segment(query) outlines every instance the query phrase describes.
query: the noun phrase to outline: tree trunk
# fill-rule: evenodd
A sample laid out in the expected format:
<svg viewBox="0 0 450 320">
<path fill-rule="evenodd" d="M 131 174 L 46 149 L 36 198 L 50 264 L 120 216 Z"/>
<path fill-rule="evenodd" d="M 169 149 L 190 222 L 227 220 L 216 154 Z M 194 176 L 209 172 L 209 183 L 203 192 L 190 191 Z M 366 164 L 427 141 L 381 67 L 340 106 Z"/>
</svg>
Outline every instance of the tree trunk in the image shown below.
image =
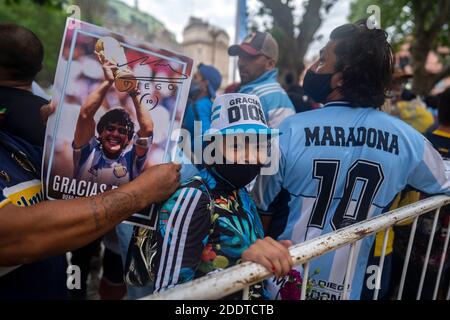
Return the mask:
<svg viewBox="0 0 450 320">
<path fill-rule="evenodd" d="M 424 96 L 427 95 L 432 88 L 434 84 L 433 75 L 428 72 L 425 67 L 428 55 L 431 48 L 431 45 L 427 39 L 417 38 L 413 40 L 411 47 L 412 64 L 413 72 L 412 91 L 416 94 Z"/>
<path fill-rule="evenodd" d="M 272 0 L 260 0 L 265 7 L 270 10 L 273 18 L 274 29 L 272 31 L 279 44 L 280 50 L 280 59 L 278 64 L 280 73 L 280 82 L 284 83 L 284 76 L 289 73 L 293 74 L 295 83 L 297 83 L 300 75 L 304 68 L 304 58 L 311 42 L 314 40 L 314 35 L 320 26 L 322 21 L 320 14 L 320 10 L 323 4 L 323 0 L 310 0 L 307 4 L 301 22 L 296 26 L 294 22 L 293 12 L 294 8 L 290 1 Z M 300 31 L 298 37 L 295 37 L 295 30 L 297 27 Z M 333 2 L 329 3 L 331 7 Z"/>
<path fill-rule="evenodd" d="M 424 96 L 428 94 L 433 87 L 445 74 L 439 74 L 437 75 L 429 73 L 426 69 L 426 64 L 429 52 L 434 48 L 436 40 L 441 28 L 450 18 L 450 0 L 440 0 L 435 14 L 431 17 L 433 22 L 427 27 L 427 17 L 432 9 L 432 1 L 412 0 L 412 8 L 414 20 L 414 33 L 415 37 L 411 46 L 411 50 L 413 73 L 413 78 L 412 91 L 416 94 Z"/>
</svg>

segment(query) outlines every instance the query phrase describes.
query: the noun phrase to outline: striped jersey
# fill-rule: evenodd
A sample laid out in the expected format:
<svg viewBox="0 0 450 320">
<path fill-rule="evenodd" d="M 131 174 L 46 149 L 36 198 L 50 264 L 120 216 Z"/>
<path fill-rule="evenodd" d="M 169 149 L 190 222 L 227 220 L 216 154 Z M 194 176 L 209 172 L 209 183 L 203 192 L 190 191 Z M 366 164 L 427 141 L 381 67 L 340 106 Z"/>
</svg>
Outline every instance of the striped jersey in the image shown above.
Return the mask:
<svg viewBox="0 0 450 320">
<path fill-rule="evenodd" d="M 282 121 L 289 116 L 295 114 L 295 109 L 289 97 L 285 91 L 277 81 L 278 69 L 274 69 L 266 72 L 258 78 L 251 82 L 240 87 L 238 92 L 241 93 L 257 95 L 261 101 L 261 105 L 263 109 L 268 126 L 272 128 L 277 128 Z"/>
<path fill-rule="evenodd" d="M 373 217 L 387 211 L 397 194 L 407 186 L 430 194 L 443 193 L 450 194 L 450 167 L 419 132 L 404 122 L 373 108 L 352 108 L 347 102 L 330 102 L 320 109 L 298 114 L 285 120 L 281 125 L 279 170 L 275 175 L 259 177 L 253 190 L 254 199 L 262 214 L 272 215 L 272 220 L 269 235 L 279 239 L 290 239 L 296 244 Z M 310 267 L 310 289 L 307 294 L 310 299 L 341 299 L 345 273 L 349 256 L 349 245 L 312 260 Z M 359 299 L 368 260 L 375 236 L 369 236 L 357 242 L 350 283 L 350 299 Z M 273 298 L 277 296 L 280 285 L 270 280 L 268 286 Z"/>
<path fill-rule="evenodd" d="M 92 137 L 89 143 L 78 149 L 74 148 L 73 154 L 74 164 L 74 177 L 78 180 L 97 182 L 116 187 L 135 179 L 141 172 L 146 159 L 146 154 L 142 157 L 138 157 L 136 153 L 136 148 L 134 144 L 125 148 L 121 154 L 115 159 L 110 159 L 106 157 L 102 151 L 100 143 L 96 137 Z"/>
</svg>

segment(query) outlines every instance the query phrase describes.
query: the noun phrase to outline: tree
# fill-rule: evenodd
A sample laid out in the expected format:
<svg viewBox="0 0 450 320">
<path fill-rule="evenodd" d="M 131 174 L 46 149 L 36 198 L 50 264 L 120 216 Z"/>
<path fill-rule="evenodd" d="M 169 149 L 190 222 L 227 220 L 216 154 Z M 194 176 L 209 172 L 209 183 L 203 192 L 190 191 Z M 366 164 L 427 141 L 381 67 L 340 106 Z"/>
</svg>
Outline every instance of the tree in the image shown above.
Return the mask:
<svg viewBox="0 0 450 320">
<path fill-rule="evenodd" d="M 273 24 L 269 31 L 274 36 L 278 43 L 280 48 L 279 70 L 281 76 L 291 72 L 294 76 L 294 80 L 298 83 L 298 77 L 303 71 L 305 67 L 304 62 L 304 58 L 310 45 L 315 39 L 314 37 L 322 22 L 322 13 L 327 14 L 337 0 L 312 0 L 304 2 L 304 12 L 299 22 L 295 22 L 300 19 L 294 14 L 297 8 L 293 0 L 259 0 L 262 6 L 258 14 L 261 16 L 269 16 L 273 18 Z"/>
<path fill-rule="evenodd" d="M 0 0 L 0 21 L 5 22 L 16 23 L 28 28 L 34 32 L 41 40 L 43 44 L 45 53 L 42 71 L 37 75 L 37 81 L 46 88 L 52 83 L 58 59 L 59 52 L 64 29 L 65 22 L 67 15 L 62 8 L 62 4 L 57 1 L 37 1 L 25 0 L 21 1 L 17 0 L 13 1 L 9 0 Z"/>
<path fill-rule="evenodd" d="M 44 56 L 43 69 L 37 76 L 36 80 L 44 87 L 50 86 L 53 82 L 59 55 L 60 48 L 63 35 L 66 19 L 71 14 L 65 10 L 68 5 L 75 4 L 80 7 L 82 15 L 81 20 L 101 25 L 102 23 L 102 16 L 107 7 L 107 0 L 98 0 L 94 1 L 86 0 L 0 0 L 0 22 L 6 22 L 17 23 L 32 30 L 39 38 L 42 42 L 44 47 Z"/>
<path fill-rule="evenodd" d="M 6 5 L 17 4 L 15 5 L 20 4 L 23 2 L 28 3 L 32 2 L 32 3 L 37 5 L 42 6 L 57 8 L 62 8 L 62 6 L 65 1 L 63 0 L 32 0 L 28 1 L 16 0 L 5 0 Z"/>
<path fill-rule="evenodd" d="M 81 15 L 82 15 L 81 20 L 91 23 L 99 25 L 103 25 L 103 14 L 107 11 L 108 7 L 108 0 L 94 0 L 96 1 L 88 0 L 71 0 L 70 2 L 80 7 Z"/>
<path fill-rule="evenodd" d="M 381 1 L 371 0 L 355 0 L 351 5 L 351 11 L 349 19 L 354 21 L 367 16 L 366 10 L 369 5 L 379 5 L 381 13 L 381 27 L 387 30 L 391 36 L 394 46 L 405 41 L 409 35 L 412 39 L 411 46 L 411 60 L 413 71 L 413 82 L 412 89 L 414 93 L 422 95 L 427 95 L 437 82 L 450 75 L 450 55 L 441 55 L 440 59 L 445 67 L 437 74 L 430 73 L 425 67 L 428 55 L 432 51 L 437 52 L 437 47 L 450 45 L 450 0 L 425 1 L 415 0 L 385 0 Z"/>
</svg>

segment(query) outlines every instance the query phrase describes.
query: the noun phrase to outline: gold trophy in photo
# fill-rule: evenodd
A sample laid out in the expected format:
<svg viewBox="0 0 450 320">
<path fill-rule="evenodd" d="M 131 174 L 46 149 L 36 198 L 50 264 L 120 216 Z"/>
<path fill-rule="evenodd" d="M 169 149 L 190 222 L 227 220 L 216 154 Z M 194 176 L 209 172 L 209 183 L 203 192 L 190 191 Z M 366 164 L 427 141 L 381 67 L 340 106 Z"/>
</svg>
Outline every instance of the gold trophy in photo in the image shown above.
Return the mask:
<svg viewBox="0 0 450 320">
<path fill-rule="evenodd" d="M 118 91 L 123 92 L 130 92 L 136 88 L 137 82 L 133 73 L 127 65 L 128 62 L 125 54 L 124 49 L 120 43 L 115 39 L 111 37 L 102 37 L 96 42 L 95 49 L 101 63 L 103 63 L 105 59 L 109 61 L 118 65 L 118 70 L 114 73 L 115 79 L 115 86 Z"/>
</svg>

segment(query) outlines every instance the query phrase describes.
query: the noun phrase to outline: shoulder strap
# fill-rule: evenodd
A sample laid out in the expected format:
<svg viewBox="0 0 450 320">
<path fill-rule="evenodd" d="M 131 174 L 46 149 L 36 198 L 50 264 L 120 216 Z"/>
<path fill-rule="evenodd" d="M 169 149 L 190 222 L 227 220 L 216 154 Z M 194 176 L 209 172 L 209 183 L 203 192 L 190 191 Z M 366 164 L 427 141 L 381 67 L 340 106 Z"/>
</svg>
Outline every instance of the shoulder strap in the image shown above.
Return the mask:
<svg viewBox="0 0 450 320">
<path fill-rule="evenodd" d="M 209 206 L 210 216 L 212 217 L 214 214 L 214 200 L 211 194 L 211 191 L 207 183 L 199 176 L 194 176 L 192 177 L 184 183 L 182 185 L 183 187 L 189 185 L 189 184 L 197 182 L 201 184 L 205 187 L 206 193 L 209 199 Z"/>
</svg>

